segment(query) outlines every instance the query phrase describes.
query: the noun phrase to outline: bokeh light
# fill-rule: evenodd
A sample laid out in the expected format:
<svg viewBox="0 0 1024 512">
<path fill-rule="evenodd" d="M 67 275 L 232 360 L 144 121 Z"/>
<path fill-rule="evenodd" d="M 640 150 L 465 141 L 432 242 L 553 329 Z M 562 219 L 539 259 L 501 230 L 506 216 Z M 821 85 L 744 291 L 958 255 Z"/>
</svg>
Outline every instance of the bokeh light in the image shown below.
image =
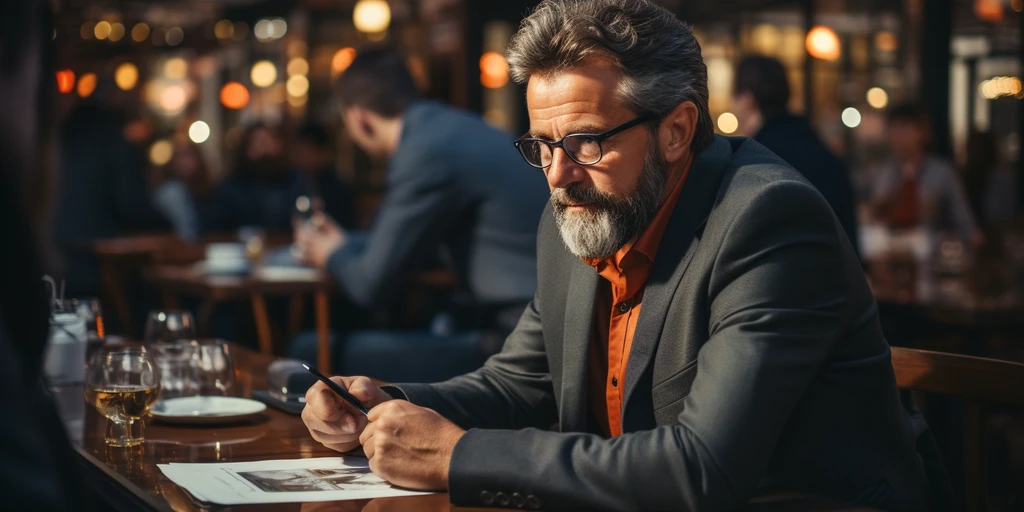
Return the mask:
<svg viewBox="0 0 1024 512">
<path fill-rule="evenodd" d="M 227 108 L 236 110 L 244 108 L 248 103 L 250 99 L 250 94 L 246 87 L 242 84 L 238 82 L 229 82 L 222 87 L 220 94 L 221 103 Z"/>
<path fill-rule="evenodd" d="M 829 61 L 834 61 L 839 59 L 840 55 L 840 42 L 838 36 L 831 28 L 823 26 L 814 26 L 808 33 L 806 37 L 806 49 L 811 56 L 818 59 Z"/>
<path fill-rule="evenodd" d="M 187 92 L 183 86 L 175 84 L 164 87 L 159 96 L 159 104 L 164 111 L 169 114 L 174 114 L 183 110 L 187 103 Z"/>
<path fill-rule="evenodd" d="M 889 101 L 887 92 L 883 89 L 879 87 L 873 87 L 867 91 L 866 96 L 867 101 L 870 106 L 876 109 L 882 109 L 887 106 Z"/>
<path fill-rule="evenodd" d="M 234 23 L 231 21 L 226 19 L 222 19 L 215 24 L 214 29 L 214 33 L 217 38 L 222 39 L 227 39 L 232 37 L 234 33 Z"/>
<path fill-rule="evenodd" d="M 64 93 L 69 93 L 74 89 L 76 77 L 74 72 L 68 68 L 57 72 L 56 75 L 57 84 L 59 92 Z"/>
<path fill-rule="evenodd" d="M 94 35 L 97 39 L 101 40 L 105 39 L 110 35 L 111 31 L 111 24 L 106 21 L 101 21 L 95 24 L 94 31 Z"/>
<path fill-rule="evenodd" d="M 195 143 L 200 144 L 208 140 L 210 136 L 211 132 L 209 125 L 205 121 L 198 120 L 191 124 L 188 131 L 190 139 Z"/>
<path fill-rule="evenodd" d="M 340 48 L 333 56 L 331 63 L 331 70 L 332 76 L 337 76 L 344 72 L 351 64 L 354 60 L 358 51 L 350 47 Z"/>
<path fill-rule="evenodd" d="M 484 53 L 481 57 L 479 63 L 481 78 L 481 84 L 486 88 L 496 89 L 505 86 L 509 81 L 509 74 L 508 65 L 504 55 L 497 52 L 490 51 Z"/>
<path fill-rule="evenodd" d="M 252 83 L 258 87 L 265 88 L 274 84 L 277 79 L 277 70 L 274 64 L 266 59 L 255 63 L 251 68 L 250 77 Z"/>
<path fill-rule="evenodd" d="M 121 89 L 127 91 L 132 90 L 137 84 L 139 76 L 138 68 L 133 64 L 129 62 L 126 62 L 121 64 L 116 68 L 114 76 L 116 85 Z"/>
<path fill-rule="evenodd" d="M 391 12 L 389 4 L 384 0 L 359 0 L 356 4 L 353 13 L 353 21 L 357 30 L 364 33 L 379 33 L 385 31 L 389 26 L 391 19 Z"/>
<path fill-rule="evenodd" d="M 995 99 L 1008 96 L 1022 97 L 1022 85 L 1021 81 L 1018 77 L 1004 76 L 998 76 L 984 81 L 980 84 L 979 91 L 982 96 L 987 99 Z"/>
<path fill-rule="evenodd" d="M 730 134 L 735 133 L 739 126 L 738 119 L 732 112 L 723 112 L 718 118 L 718 127 L 721 132 L 725 134 Z"/>
<path fill-rule="evenodd" d="M 81 37 L 85 40 L 89 40 L 94 38 L 95 23 L 91 21 L 86 21 L 82 26 L 80 32 Z"/>
<path fill-rule="evenodd" d="M 895 52 L 899 47 L 899 38 L 895 33 L 888 31 L 882 31 L 875 34 L 874 43 L 879 50 L 886 52 Z"/>
<path fill-rule="evenodd" d="M 85 98 L 89 97 L 95 90 L 97 83 L 97 77 L 95 73 L 87 73 L 82 75 L 78 81 L 77 90 L 80 97 Z"/>
<path fill-rule="evenodd" d="M 288 75 L 307 75 L 309 71 L 309 65 L 307 60 L 301 57 L 297 57 L 290 60 L 287 65 L 287 71 Z"/>
<path fill-rule="evenodd" d="M 286 89 L 289 95 L 295 97 L 305 96 L 309 90 L 309 80 L 303 75 L 293 75 L 286 81 Z"/>
<path fill-rule="evenodd" d="M 184 36 L 183 30 L 179 27 L 173 27 L 167 31 L 165 38 L 166 43 L 171 46 L 176 46 L 180 44 L 183 40 Z"/>
<path fill-rule="evenodd" d="M 150 33 L 150 27 L 145 23 L 137 23 L 133 28 L 131 34 L 132 39 L 136 42 L 143 42 L 149 37 Z"/>
<path fill-rule="evenodd" d="M 174 80 L 184 79 L 188 71 L 188 64 L 186 60 L 180 57 L 173 57 L 164 62 L 163 73 L 166 78 Z"/>
<path fill-rule="evenodd" d="M 849 128 L 855 128 L 860 125 L 862 118 L 861 114 L 856 108 L 852 107 L 848 107 L 842 112 L 841 117 L 843 124 Z"/>
<path fill-rule="evenodd" d="M 111 30 L 108 39 L 113 42 L 120 41 L 124 37 L 125 33 L 125 28 L 123 24 L 119 23 L 113 23 L 111 26 Z"/>
<path fill-rule="evenodd" d="M 174 150 L 172 142 L 168 140 L 159 140 L 152 145 L 149 150 L 149 158 L 151 163 L 158 166 L 166 165 L 172 159 Z"/>
</svg>

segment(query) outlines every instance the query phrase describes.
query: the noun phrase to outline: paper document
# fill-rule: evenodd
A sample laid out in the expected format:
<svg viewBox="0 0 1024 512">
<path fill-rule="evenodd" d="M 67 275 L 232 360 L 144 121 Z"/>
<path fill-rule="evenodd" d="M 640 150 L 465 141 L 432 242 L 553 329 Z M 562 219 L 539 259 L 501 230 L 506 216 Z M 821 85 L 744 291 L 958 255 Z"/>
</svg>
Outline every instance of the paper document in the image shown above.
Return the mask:
<svg viewBox="0 0 1024 512">
<path fill-rule="evenodd" d="M 370 472 L 367 459 L 351 457 L 322 458 L 225 463 L 175 463 L 158 465 L 161 471 L 172 481 L 201 501 L 222 505 L 234 505 L 367 499 L 428 494 L 394 487 Z"/>
</svg>

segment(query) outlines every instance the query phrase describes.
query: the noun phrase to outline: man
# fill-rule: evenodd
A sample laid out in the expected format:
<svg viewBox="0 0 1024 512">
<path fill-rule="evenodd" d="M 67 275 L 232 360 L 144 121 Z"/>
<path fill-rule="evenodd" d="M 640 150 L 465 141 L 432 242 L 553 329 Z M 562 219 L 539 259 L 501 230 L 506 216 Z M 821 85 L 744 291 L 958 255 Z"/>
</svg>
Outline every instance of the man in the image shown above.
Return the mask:
<svg viewBox="0 0 1024 512">
<path fill-rule="evenodd" d="M 931 135 L 930 121 L 927 113 L 922 107 L 911 104 L 895 105 L 888 113 L 888 136 L 893 158 L 878 174 L 872 196 L 872 204 L 875 215 L 892 230 L 922 228 L 931 235 L 947 230 L 955 230 L 964 242 L 980 245 L 982 237 L 977 228 L 961 183 L 951 163 L 945 159 L 928 151 Z"/>
<path fill-rule="evenodd" d="M 538 236 L 538 291 L 500 353 L 476 372 L 438 384 L 377 388 L 366 378 L 335 378 L 373 409 L 364 420 L 319 384 L 309 390 L 303 417 L 314 439 L 342 453 L 362 446 L 373 471 L 397 485 L 420 489 L 447 489 L 454 504 L 590 510 L 720 510 L 732 508 L 759 492 L 788 491 L 820 495 L 884 510 L 921 510 L 925 481 L 899 403 L 887 345 L 879 326 L 876 307 L 854 252 L 826 201 L 802 176 L 754 141 L 714 136 L 707 101 L 706 69 L 691 30 L 667 11 L 646 0 L 546 0 L 528 17 L 509 45 L 509 63 L 515 79 L 525 83 L 531 136 L 518 141 L 523 157 L 544 171 L 551 189 L 551 207 L 542 220 Z"/>
<path fill-rule="evenodd" d="M 361 307 L 382 309 L 394 303 L 413 276 L 439 260 L 452 270 L 461 286 L 444 320 L 437 322 L 433 333 L 363 333 L 346 341 L 340 363 L 354 366 L 359 361 L 375 365 L 374 376 L 382 378 L 416 369 L 419 381 L 427 381 L 442 372 L 440 380 L 477 368 L 511 330 L 536 290 L 536 227 L 547 199 L 542 177 L 517 156 L 510 137 L 475 116 L 432 102 L 419 100 L 415 84 L 402 56 L 391 48 L 381 47 L 363 49 L 335 85 L 345 127 L 354 142 L 373 158 L 388 161 L 387 191 L 369 232 L 349 234 L 327 220 L 316 230 L 297 230 L 297 241 L 312 264 L 329 270 L 347 297 Z"/>
<path fill-rule="evenodd" d="M 353 197 L 347 185 L 340 180 L 335 165 L 335 160 L 329 131 L 321 125 L 313 123 L 305 123 L 297 132 L 292 156 L 294 164 L 305 181 L 310 195 L 319 199 L 323 210 L 327 215 L 345 229 L 355 228 L 355 206 Z"/>
<path fill-rule="evenodd" d="M 858 247 L 857 222 L 853 189 L 845 164 L 829 150 L 805 118 L 791 114 L 788 110 L 790 90 L 784 65 L 773 57 L 751 56 L 743 59 L 737 68 L 733 96 L 733 110 L 740 122 L 739 134 L 752 137 L 796 169 L 821 193 L 832 208 L 854 248 Z"/>
</svg>

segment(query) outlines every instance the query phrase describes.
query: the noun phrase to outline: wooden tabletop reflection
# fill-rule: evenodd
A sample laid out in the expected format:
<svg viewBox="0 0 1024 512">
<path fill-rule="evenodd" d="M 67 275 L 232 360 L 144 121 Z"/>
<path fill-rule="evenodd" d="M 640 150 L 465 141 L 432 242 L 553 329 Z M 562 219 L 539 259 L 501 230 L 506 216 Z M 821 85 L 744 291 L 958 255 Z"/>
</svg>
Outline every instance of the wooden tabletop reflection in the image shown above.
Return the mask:
<svg viewBox="0 0 1024 512">
<path fill-rule="evenodd" d="M 55 393 L 90 486 L 115 510 L 199 511 L 228 509 L 196 500 L 162 474 L 156 464 L 232 462 L 338 456 L 311 438 L 299 417 L 269 408 L 254 421 L 226 426 L 174 426 L 146 420 L 144 446 L 133 449 L 107 447 L 104 440 L 108 420 L 84 403 L 81 386 L 56 389 Z M 461 511 L 484 510 L 450 506 L 446 493 L 423 496 L 315 503 L 274 504 L 230 507 L 231 511 L 329 512 L 362 512 Z M 266 389 L 266 368 L 274 358 L 232 344 L 236 378 L 231 395 L 250 397 L 254 389 Z M 742 510 L 769 512 L 785 510 L 826 511 L 858 511 L 867 509 L 846 507 L 820 498 L 781 495 L 757 498 Z"/>
</svg>

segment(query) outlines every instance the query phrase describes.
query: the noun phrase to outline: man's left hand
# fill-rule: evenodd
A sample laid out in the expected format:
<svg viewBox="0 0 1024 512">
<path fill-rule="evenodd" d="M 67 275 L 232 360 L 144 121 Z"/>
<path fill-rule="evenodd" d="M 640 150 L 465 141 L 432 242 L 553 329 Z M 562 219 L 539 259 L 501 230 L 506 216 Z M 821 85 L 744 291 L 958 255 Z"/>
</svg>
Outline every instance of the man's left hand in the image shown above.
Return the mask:
<svg viewBox="0 0 1024 512">
<path fill-rule="evenodd" d="M 448 490 L 448 473 L 451 457 L 456 444 L 466 432 L 433 410 L 417 406 L 404 400 L 390 400 L 371 409 L 368 418 L 370 422 L 361 435 L 360 440 L 372 471 L 378 476 L 397 486 L 419 490 Z"/>
<path fill-rule="evenodd" d="M 295 228 L 295 243 L 300 249 L 301 254 L 299 258 L 302 262 L 321 269 L 325 268 L 328 260 L 333 253 L 344 244 L 346 237 L 344 230 L 325 214 L 317 212 L 308 223 L 298 223 Z"/>
</svg>

